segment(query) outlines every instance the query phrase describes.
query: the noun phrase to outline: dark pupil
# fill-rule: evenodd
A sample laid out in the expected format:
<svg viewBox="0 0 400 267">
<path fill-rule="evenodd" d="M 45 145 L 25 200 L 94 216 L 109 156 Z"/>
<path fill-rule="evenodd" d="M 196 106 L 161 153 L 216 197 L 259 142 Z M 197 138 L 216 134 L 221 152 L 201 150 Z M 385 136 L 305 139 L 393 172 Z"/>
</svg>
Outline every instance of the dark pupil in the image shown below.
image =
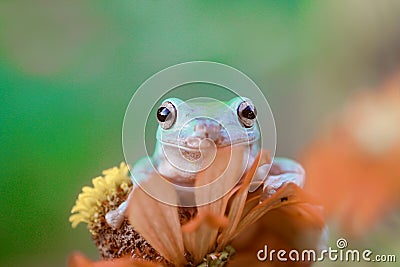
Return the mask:
<svg viewBox="0 0 400 267">
<path fill-rule="evenodd" d="M 166 121 L 169 114 L 170 114 L 170 110 L 168 108 L 164 107 L 160 107 L 157 112 L 157 118 L 160 122 L 164 122 Z"/>
<path fill-rule="evenodd" d="M 251 107 L 249 106 L 246 107 L 246 108 L 242 110 L 242 115 L 244 118 L 251 119 L 255 119 L 256 117 L 256 116 L 253 111 Z"/>
</svg>

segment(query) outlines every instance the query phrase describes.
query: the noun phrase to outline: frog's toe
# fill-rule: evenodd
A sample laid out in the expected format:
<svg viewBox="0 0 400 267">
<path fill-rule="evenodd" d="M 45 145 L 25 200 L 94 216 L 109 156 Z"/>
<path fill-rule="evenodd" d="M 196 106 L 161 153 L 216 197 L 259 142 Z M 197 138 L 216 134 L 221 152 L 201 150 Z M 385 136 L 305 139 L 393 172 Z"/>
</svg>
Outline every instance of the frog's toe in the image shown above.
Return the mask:
<svg viewBox="0 0 400 267">
<path fill-rule="evenodd" d="M 114 229 L 118 229 L 121 225 L 124 220 L 124 215 L 122 214 L 121 213 L 119 209 L 115 209 L 117 210 L 109 211 L 105 216 L 105 218 L 107 223 L 110 227 Z"/>
<path fill-rule="evenodd" d="M 279 182 L 272 184 L 265 185 L 263 189 L 263 195 L 260 200 L 262 200 L 261 201 L 270 197 L 278 191 L 286 182 L 279 181 Z"/>
</svg>

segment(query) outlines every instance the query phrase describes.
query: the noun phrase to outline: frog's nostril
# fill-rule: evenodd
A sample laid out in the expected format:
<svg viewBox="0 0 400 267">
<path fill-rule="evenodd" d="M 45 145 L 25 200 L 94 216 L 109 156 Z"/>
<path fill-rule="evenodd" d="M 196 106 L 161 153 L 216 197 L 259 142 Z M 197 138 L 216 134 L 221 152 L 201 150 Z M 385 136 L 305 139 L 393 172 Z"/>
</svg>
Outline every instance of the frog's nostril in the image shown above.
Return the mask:
<svg viewBox="0 0 400 267">
<path fill-rule="evenodd" d="M 194 126 L 194 130 L 196 133 L 203 134 L 203 135 L 207 132 L 211 130 L 210 124 L 205 122 L 200 122 L 202 123 L 199 123 Z"/>
<path fill-rule="evenodd" d="M 224 128 L 218 121 L 211 119 L 207 117 L 208 118 L 197 118 L 190 121 L 192 131 L 194 131 L 189 136 L 201 139 L 210 139 L 215 142 L 217 142 L 220 138 L 223 133 L 222 134 Z"/>
<path fill-rule="evenodd" d="M 188 137 L 186 140 L 186 145 L 192 148 L 198 148 L 200 144 L 201 140 L 200 138 L 194 137 Z"/>
<path fill-rule="evenodd" d="M 209 131 L 207 132 L 214 131 L 212 132 L 219 131 L 223 128 L 221 124 L 219 122 L 212 120 L 208 120 L 204 121 L 198 122 L 194 125 L 194 131 L 198 132 L 202 132 Z"/>
</svg>

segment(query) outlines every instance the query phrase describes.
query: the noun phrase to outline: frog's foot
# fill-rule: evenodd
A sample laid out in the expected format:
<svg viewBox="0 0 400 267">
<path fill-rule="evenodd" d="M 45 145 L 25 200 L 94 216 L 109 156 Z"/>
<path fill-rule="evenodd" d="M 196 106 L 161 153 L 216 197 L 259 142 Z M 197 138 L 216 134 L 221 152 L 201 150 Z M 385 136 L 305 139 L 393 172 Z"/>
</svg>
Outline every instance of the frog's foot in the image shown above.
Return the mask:
<svg viewBox="0 0 400 267">
<path fill-rule="evenodd" d="M 125 218 L 124 214 L 127 206 L 126 200 L 116 209 L 108 212 L 105 216 L 106 221 L 109 226 L 114 229 L 118 229 L 121 225 L 123 222 Z"/>
<path fill-rule="evenodd" d="M 292 182 L 301 187 L 303 187 L 305 178 L 305 174 L 304 170 L 299 163 L 289 159 L 285 158 L 275 158 L 269 172 L 268 171 L 270 165 L 266 164 L 261 166 L 257 169 L 256 173 L 249 190 L 250 192 L 254 192 L 262 183 L 264 195 L 263 198 L 267 198 L 271 196 L 280 188 L 286 183 Z"/>
<path fill-rule="evenodd" d="M 283 175 L 269 176 L 267 181 L 264 183 L 263 190 L 263 199 L 271 197 L 274 194 L 285 184 L 289 182 L 293 182 L 296 183 L 296 174 L 281 174 Z"/>
</svg>

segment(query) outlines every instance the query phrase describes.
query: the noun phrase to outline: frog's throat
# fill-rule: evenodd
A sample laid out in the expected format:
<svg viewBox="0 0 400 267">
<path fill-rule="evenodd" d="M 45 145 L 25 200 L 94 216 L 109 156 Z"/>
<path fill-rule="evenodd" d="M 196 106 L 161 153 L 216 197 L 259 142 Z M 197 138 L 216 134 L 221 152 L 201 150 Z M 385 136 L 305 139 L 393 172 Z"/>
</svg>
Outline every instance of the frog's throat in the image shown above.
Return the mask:
<svg viewBox="0 0 400 267">
<path fill-rule="evenodd" d="M 198 147 L 190 147 L 184 144 L 182 144 L 174 143 L 157 139 L 160 144 L 164 146 L 174 147 L 178 149 L 183 149 L 189 151 L 199 151 L 200 148 Z M 214 147 L 218 148 L 216 149 L 230 146 L 238 146 L 246 144 L 248 144 L 249 145 L 254 143 L 259 139 L 256 137 L 252 138 L 249 138 L 249 139 L 245 141 L 239 140 L 235 142 L 231 143 L 217 145 Z"/>
</svg>

